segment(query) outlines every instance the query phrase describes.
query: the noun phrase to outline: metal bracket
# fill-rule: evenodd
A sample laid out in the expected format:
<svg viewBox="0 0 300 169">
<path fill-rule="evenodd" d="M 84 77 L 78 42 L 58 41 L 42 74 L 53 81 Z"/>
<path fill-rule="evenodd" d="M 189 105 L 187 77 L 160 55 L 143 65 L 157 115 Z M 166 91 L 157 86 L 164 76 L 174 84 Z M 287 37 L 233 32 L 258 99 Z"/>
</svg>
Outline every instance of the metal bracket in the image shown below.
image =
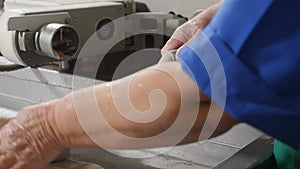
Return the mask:
<svg viewBox="0 0 300 169">
<path fill-rule="evenodd" d="M 43 25 L 47 22 L 58 23 L 64 23 L 71 18 L 68 12 L 61 12 L 59 13 L 41 14 L 31 15 L 19 16 L 15 17 L 11 17 L 8 22 L 8 30 L 11 31 L 15 31 L 13 30 L 20 31 L 35 31 L 41 26 L 39 25 Z"/>
</svg>

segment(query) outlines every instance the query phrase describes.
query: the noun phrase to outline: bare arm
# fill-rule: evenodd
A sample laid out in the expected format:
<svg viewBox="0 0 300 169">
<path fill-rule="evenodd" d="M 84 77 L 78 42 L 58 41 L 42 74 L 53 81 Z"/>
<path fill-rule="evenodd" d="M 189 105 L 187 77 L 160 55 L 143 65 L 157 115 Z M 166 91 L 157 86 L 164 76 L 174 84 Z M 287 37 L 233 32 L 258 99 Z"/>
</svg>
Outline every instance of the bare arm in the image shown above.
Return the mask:
<svg viewBox="0 0 300 169">
<path fill-rule="evenodd" d="M 16 118 L 8 122 L 0 131 L 0 168 L 35 168 L 39 169 L 44 167 L 56 157 L 64 148 L 87 147 L 99 147 L 113 149 L 131 149 L 166 146 L 173 146 L 177 144 L 191 143 L 205 138 L 199 138 L 201 132 L 204 124 L 212 128 L 217 125 L 211 136 L 216 136 L 228 130 L 237 122 L 226 113 L 220 112 L 221 117 L 217 124 L 215 119 L 211 119 L 206 122 L 206 119 L 211 102 L 197 87 L 194 83 L 181 69 L 179 63 L 166 63 L 164 67 L 159 65 L 142 71 L 136 74 L 120 80 L 77 91 L 62 98 L 51 102 L 30 107 L 23 109 Z M 181 118 L 179 125 L 169 133 L 165 131 L 173 127 L 175 122 Z M 159 139 L 149 140 L 146 138 L 160 136 Z M 137 121 L 129 120 L 128 117 L 133 118 L 140 117 Z M 131 101 L 132 106 L 128 106 Z M 184 105 L 185 109 L 181 109 Z M 131 109 L 133 107 L 138 110 Z"/>
<path fill-rule="evenodd" d="M 56 103 L 56 110 L 53 114 L 54 118 L 50 123 L 51 126 L 55 126 L 56 130 L 63 139 L 62 142 L 64 147 L 96 147 L 95 143 L 91 141 L 82 128 L 77 117 L 76 110 L 80 115 L 80 111 L 77 107 L 83 107 L 87 116 L 95 117 L 89 112 L 98 110 L 91 109 L 94 98 L 89 95 L 95 91 L 96 97 L 96 103 L 99 111 L 96 113 L 102 113 L 104 120 L 99 124 L 87 132 L 91 135 L 95 134 L 102 137 L 96 137 L 105 147 L 117 149 L 136 148 L 143 148 L 142 146 L 131 142 L 126 142 L 126 139 L 119 138 L 108 130 L 106 122 L 119 133 L 134 138 L 146 138 L 155 136 L 161 134 L 169 128 L 179 116 L 179 112 L 188 115 L 193 108 L 180 112 L 180 105 L 187 104 L 191 107 L 197 108 L 199 102 L 195 102 L 195 91 L 199 93 L 200 98 L 200 106 L 197 110 L 196 120 L 191 130 L 186 133 L 186 137 L 181 142 L 180 144 L 194 142 L 199 140 L 199 135 L 204 124 L 211 104 L 210 99 L 203 94 L 189 77 L 183 72 L 178 64 L 173 64 L 166 67 L 173 67 L 168 71 L 172 71 L 173 75 L 168 74 L 160 69 L 150 68 L 140 72 L 134 75 L 115 82 L 104 84 L 94 87 L 76 92 L 67 96 Z M 140 123 L 127 119 L 126 114 L 121 115 L 122 108 L 125 109 L 127 105 L 119 105 L 131 102 L 132 106 L 142 113 L 156 114 L 155 107 L 160 103 L 165 105 L 163 112 L 158 118 L 148 123 Z M 226 131 L 237 123 L 225 111 L 219 124 L 210 124 L 213 126 L 218 125 L 213 137 Z M 168 146 L 173 145 L 172 138 L 164 138 L 157 143 L 144 143 L 143 147 L 153 147 Z M 159 90 L 166 95 L 164 99 L 157 97 L 155 102 L 149 101 L 149 95 L 155 90 Z M 185 85 L 181 87 L 176 80 L 177 79 L 184 81 Z M 123 95 L 123 98 L 112 99 Z M 189 99 L 182 100 L 182 96 Z M 182 132 L 180 128 L 176 132 Z M 127 91 L 129 97 L 126 96 Z M 193 122 L 193 119 L 189 119 Z"/>
</svg>

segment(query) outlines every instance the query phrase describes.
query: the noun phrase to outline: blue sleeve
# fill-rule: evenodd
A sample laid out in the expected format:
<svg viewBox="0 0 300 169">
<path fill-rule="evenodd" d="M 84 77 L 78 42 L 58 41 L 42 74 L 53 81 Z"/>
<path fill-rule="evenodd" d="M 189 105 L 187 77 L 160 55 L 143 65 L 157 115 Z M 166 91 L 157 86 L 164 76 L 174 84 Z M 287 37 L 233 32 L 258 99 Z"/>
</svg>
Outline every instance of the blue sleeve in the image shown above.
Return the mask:
<svg viewBox="0 0 300 169">
<path fill-rule="evenodd" d="M 286 1 L 258 0 L 225 0 L 224 4 L 218 12 L 213 20 L 205 30 L 188 44 L 188 46 L 179 53 L 179 59 L 183 68 L 197 83 L 201 90 L 222 106 L 236 119 L 240 121 L 245 122 L 271 135 L 297 149 L 300 149 L 300 137 L 297 133 L 300 129 L 300 114 L 295 105 L 300 99 L 300 89 L 296 88 L 300 86 L 300 81 L 294 77 L 300 77 L 299 71 L 295 72 L 295 66 L 300 67 L 300 53 L 297 46 L 291 49 L 296 51 L 287 53 L 284 49 L 284 45 L 291 42 L 297 44 L 300 39 L 300 24 L 292 25 L 299 20 L 290 21 L 291 26 L 296 26 L 293 39 L 287 39 L 285 35 L 280 35 L 275 31 L 273 36 L 266 33 L 272 32 L 274 28 L 272 22 L 278 22 L 278 18 L 272 18 L 279 16 L 279 10 L 290 11 L 286 8 L 299 8 L 300 3 L 295 0 L 287 6 L 283 5 Z M 282 36 L 282 38 L 277 38 L 279 42 L 286 42 L 280 45 L 274 42 L 274 36 Z M 291 62 L 297 62 L 299 65 L 293 65 L 291 70 Z M 224 98 L 222 93 L 226 94 L 226 101 L 223 106 Z M 281 53 L 276 51 L 274 54 L 275 49 L 280 49 Z M 291 83 L 281 83 L 290 80 Z M 282 22 L 287 24 L 283 17 Z M 277 31 L 280 32 L 285 30 L 278 29 Z M 286 32 L 291 29 L 287 27 Z M 287 76 L 292 73 L 294 76 Z"/>
</svg>

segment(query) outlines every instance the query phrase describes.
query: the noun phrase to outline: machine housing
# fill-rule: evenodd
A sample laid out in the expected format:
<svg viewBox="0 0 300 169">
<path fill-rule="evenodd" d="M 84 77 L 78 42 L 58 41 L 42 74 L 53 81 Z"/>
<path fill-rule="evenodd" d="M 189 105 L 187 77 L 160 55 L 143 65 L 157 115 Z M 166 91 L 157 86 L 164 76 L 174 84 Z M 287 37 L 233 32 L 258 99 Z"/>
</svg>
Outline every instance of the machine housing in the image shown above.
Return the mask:
<svg viewBox="0 0 300 169">
<path fill-rule="evenodd" d="M 7 1 L 4 5 L 0 19 L 0 51 L 3 56 L 9 60 L 17 64 L 27 66 L 37 65 L 61 61 L 69 61 L 77 58 L 82 48 L 92 35 L 96 32 L 100 44 L 113 46 L 109 53 L 127 51 L 135 51 L 147 48 L 161 48 L 166 41 L 168 36 L 170 36 L 178 26 L 184 23 L 187 19 L 178 17 L 174 15 L 147 11 L 144 5 L 138 4 L 133 1 L 103 1 L 99 0 L 71 1 L 27 1 L 15 2 Z M 117 44 L 113 44 L 113 39 L 117 37 L 123 39 Z M 147 32 L 147 34 L 134 36 L 136 31 L 143 32 Z M 119 20 L 117 25 L 113 24 L 115 20 Z M 127 17 L 134 14 L 136 17 Z"/>
</svg>

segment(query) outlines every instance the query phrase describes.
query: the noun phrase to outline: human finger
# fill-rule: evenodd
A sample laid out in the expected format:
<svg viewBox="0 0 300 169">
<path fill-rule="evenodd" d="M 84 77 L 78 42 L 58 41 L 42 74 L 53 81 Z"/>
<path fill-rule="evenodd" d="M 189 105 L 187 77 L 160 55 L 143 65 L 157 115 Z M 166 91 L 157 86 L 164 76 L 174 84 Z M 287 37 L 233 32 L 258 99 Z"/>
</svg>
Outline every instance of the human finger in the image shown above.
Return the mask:
<svg viewBox="0 0 300 169">
<path fill-rule="evenodd" d="M 202 30 L 198 30 L 193 36 L 193 37 L 190 38 L 186 43 L 179 47 L 175 55 L 176 60 L 178 60 L 178 55 L 183 49 L 187 47 L 190 42 L 197 36 L 200 34 L 201 34 Z"/>
<path fill-rule="evenodd" d="M 194 35 L 199 29 L 193 21 L 189 21 L 187 22 L 176 29 L 174 33 L 170 39 L 162 49 L 162 51 L 168 51 L 177 49 L 187 42 L 188 40 L 194 36 Z"/>
<path fill-rule="evenodd" d="M 33 169 L 38 169 L 28 163 L 21 161 L 19 162 L 18 162 L 9 168 L 10 169 L 30 169 L 28 168 Z"/>
<path fill-rule="evenodd" d="M 176 56 L 175 58 L 176 50 L 171 50 L 169 51 L 163 51 L 162 53 L 162 57 L 158 63 L 158 64 L 168 62 L 176 61 Z"/>
<path fill-rule="evenodd" d="M 164 47 L 162 48 L 162 52 L 167 51 L 173 50 L 178 48 L 184 44 L 183 42 L 178 40 L 175 38 L 170 38 L 172 39 L 168 40 Z"/>
<path fill-rule="evenodd" d="M 16 162 L 17 164 L 17 159 L 15 155 L 11 154 L 3 153 L 5 154 L 1 154 L 0 157 L 0 168 L 2 169 L 6 169 L 11 168 Z"/>
</svg>

